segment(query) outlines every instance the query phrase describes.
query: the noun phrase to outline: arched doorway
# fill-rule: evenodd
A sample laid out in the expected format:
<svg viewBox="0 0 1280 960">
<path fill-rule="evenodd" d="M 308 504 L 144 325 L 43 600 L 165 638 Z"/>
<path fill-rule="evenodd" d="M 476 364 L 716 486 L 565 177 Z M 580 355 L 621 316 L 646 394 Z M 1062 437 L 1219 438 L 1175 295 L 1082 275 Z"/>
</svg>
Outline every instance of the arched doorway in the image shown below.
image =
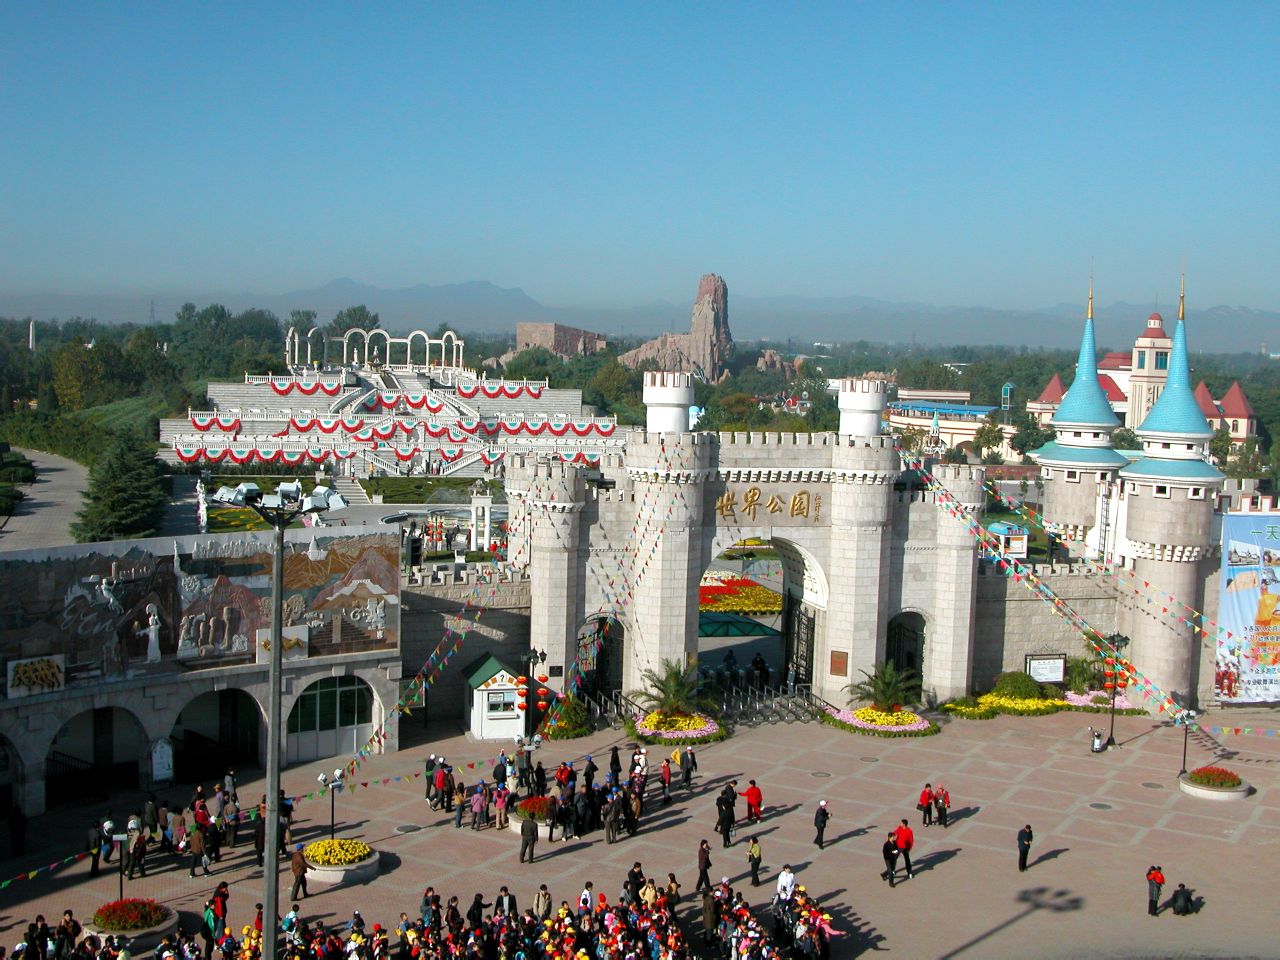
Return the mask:
<svg viewBox="0 0 1280 960">
<path fill-rule="evenodd" d="M 373 717 L 374 693 L 368 683 L 356 676 L 324 677 L 312 683 L 301 694 L 290 712 L 287 725 L 286 762 L 290 764 L 343 754 L 352 754 L 367 742 L 374 732 Z"/>
<path fill-rule="evenodd" d="M 222 775 L 226 767 L 239 767 L 258 764 L 262 731 L 262 713 L 256 701 L 242 689 L 226 689 L 200 694 L 184 706 L 174 725 L 172 736 L 174 749 L 175 776 L 178 781 L 194 781 Z"/>
<path fill-rule="evenodd" d="M 53 740 L 46 755 L 46 804 L 50 807 L 106 799 L 112 790 L 133 789 L 139 785 L 141 765 L 148 755 L 149 741 L 141 723 L 130 711 L 117 707 L 106 707 L 79 712 L 65 722 Z"/>
<path fill-rule="evenodd" d="M 892 663 L 902 673 L 912 674 L 918 678 L 923 678 L 923 661 L 925 648 L 926 626 L 924 617 L 918 612 L 908 611 L 896 615 L 888 622 L 885 660 Z"/>
<path fill-rule="evenodd" d="M 579 689 L 584 696 L 592 697 L 614 693 L 623 689 L 623 677 L 625 642 L 624 628 L 618 620 L 605 614 L 599 614 L 588 618 L 579 630 L 577 640 L 578 647 L 577 660 L 581 678 Z"/>
<path fill-rule="evenodd" d="M 0 736 L 0 811 L 7 813 L 19 798 L 19 790 L 23 780 L 21 755 L 7 738 Z"/>
</svg>

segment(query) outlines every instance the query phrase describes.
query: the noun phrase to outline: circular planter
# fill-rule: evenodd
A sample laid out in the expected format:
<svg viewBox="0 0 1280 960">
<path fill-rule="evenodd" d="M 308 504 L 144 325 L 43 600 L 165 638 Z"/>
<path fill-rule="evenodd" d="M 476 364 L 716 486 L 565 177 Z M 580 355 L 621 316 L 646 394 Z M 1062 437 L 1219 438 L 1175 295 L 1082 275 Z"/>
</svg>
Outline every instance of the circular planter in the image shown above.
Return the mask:
<svg viewBox="0 0 1280 960">
<path fill-rule="evenodd" d="M 375 849 L 370 857 L 355 864 L 343 866 L 330 866 L 320 865 L 308 860 L 309 871 L 307 875 L 307 881 L 329 885 L 336 885 L 348 883 L 363 883 L 376 877 L 379 871 L 380 859 L 380 852 Z"/>
<path fill-rule="evenodd" d="M 153 949 L 168 935 L 177 932 L 179 917 L 177 911 L 170 909 L 168 918 L 155 926 L 134 930 L 119 931 L 102 929 L 94 926 L 91 920 L 83 926 L 85 935 L 92 934 L 102 939 L 109 935 L 119 938 L 123 936 L 128 938 L 131 952 L 136 953 Z"/>
<path fill-rule="evenodd" d="M 517 816 L 508 816 L 507 830 L 519 836 L 524 818 Z M 538 837 L 539 841 L 547 840 L 551 826 L 548 822 L 538 822 Z"/>
<path fill-rule="evenodd" d="M 1202 799 L 1217 801 L 1228 801 L 1244 799 L 1249 795 L 1250 787 L 1247 781 L 1242 780 L 1239 786 L 1230 788 L 1205 786 L 1192 783 L 1184 776 L 1180 776 L 1178 781 L 1180 790 L 1184 793 Z"/>
</svg>

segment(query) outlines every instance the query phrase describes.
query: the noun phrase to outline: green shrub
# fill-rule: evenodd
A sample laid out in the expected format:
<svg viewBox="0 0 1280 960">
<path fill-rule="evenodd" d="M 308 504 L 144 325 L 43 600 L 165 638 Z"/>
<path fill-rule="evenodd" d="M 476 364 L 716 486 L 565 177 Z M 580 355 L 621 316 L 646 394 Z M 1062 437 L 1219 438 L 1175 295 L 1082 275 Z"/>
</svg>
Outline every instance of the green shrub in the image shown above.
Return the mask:
<svg viewBox="0 0 1280 960">
<path fill-rule="evenodd" d="M 1066 683 L 1069 690 L 1075 693 L 1082 694 L 1091 689 L 1095 689 L 1100 683 L 1102 678 L 1101 665 L 1097 657 L 1086 656 L 1068 658 L 1066 668 Z"/>
<path fill-rule="evenodd" d="M 558 706 L 555 726 L 547 725 L 546 738 L 553 740 L 563 740 L 584 736 L 592 732 L 588 712 L 584 702 L 569 694 Z"/>
<path fill-rule="evenodd" d="M 1044 694 L 1040 684 L 1026 673 L 1019 671 L 1009 671 L 998 676 L 992 692 L 999 695 L 1019 699 L 1044 699 Z M 1054 697 L 1058 695 L 1055 690 Z"/>
</svg>

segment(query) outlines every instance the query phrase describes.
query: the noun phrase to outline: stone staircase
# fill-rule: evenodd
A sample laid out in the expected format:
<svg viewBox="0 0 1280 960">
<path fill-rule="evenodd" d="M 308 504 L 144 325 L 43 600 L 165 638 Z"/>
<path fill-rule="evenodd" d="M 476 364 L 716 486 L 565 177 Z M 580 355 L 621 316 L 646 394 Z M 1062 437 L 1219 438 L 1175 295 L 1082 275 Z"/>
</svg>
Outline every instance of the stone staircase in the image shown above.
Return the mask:
<svg viewBox="0 0 1280 960">
<path fill-rule="evenodd" d="M 372 501 L 368 497 L 360 483 L 354 477 L 340 476 L 333 480 L 333 489 L 344 497 L 348 503 L 354 506 L 361 506 L 370 505 Z"/>
</svg>

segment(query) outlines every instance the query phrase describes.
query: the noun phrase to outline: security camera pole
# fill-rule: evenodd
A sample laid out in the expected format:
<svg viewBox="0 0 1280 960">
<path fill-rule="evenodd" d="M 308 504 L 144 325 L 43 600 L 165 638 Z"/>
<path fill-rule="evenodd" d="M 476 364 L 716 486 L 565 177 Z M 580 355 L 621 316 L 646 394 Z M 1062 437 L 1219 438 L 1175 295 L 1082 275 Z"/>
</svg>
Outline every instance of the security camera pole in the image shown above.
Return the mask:
<svg viewBox="0 0 1280 960">
<path fill-rule="evenodd" d="M 234 488 L 223 486 L 213 496 L 214 503 L 251 509 L 275 530 L 272 575 L 272 608 L 270 636 L 266 803 L 265 811 L 264 891 L 263 898 L 264 927 L 271 932 L 263 938 L 262 960 L 276 960 L 280 919 L 278 897 L 280 829 L 280 790 L 282 686 L 282 623 L 285 529 L 304 515 L 342 509 L 347 505 L 344 497 L 320 485 L 304 497 L 300 481 L 280 483 L 275 494 L 267 495 L 254 483 L 242 483 Z"/>
</svg>

